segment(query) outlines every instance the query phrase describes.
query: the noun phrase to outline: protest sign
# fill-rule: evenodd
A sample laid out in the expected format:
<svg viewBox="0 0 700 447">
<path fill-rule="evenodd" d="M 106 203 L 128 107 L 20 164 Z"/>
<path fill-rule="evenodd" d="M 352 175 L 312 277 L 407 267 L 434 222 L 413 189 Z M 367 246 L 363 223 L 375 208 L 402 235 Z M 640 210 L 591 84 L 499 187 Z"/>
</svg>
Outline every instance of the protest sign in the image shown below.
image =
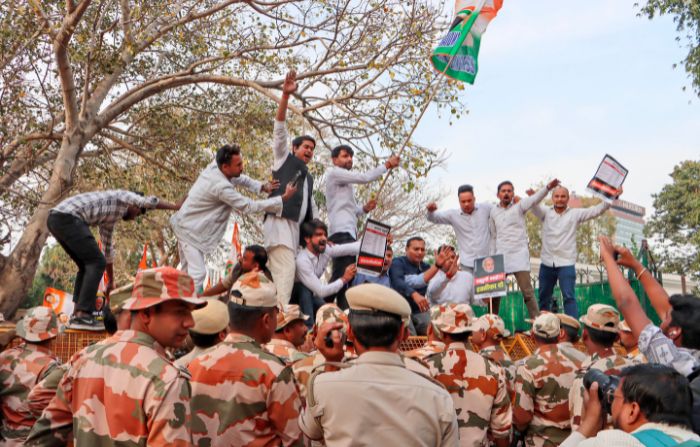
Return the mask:
<svg viewBox="0 0 700 447">
<path fill-rule="evenodd" d="M 361 242 L 360 251 L 357 260 L 357 271 L 366 275 L 374 277 L 380 276 L 382 271 L 387 244 L 387 240 L 391 227 L 375 220 L 368 219 L 366 223 Z"/>
<path fill-rule="evenodd" d="M 622 185 L 629 171 L 621 165 L 616 159 L 611 156 L 606 154 L 600 164 L 594 176 L 589 183 L 587 189 L 604 200 L 610 203 L 620 195 L 622 191 Z"/>
<path fill-rule="evenodd" d="M 474 278 L 474 298 L 477 299 L 505 296 L 507 294 L 506 281 L 506 275 L 504 265 L 504 256 L 500 254 L 475 259 Z"/>
</svg>

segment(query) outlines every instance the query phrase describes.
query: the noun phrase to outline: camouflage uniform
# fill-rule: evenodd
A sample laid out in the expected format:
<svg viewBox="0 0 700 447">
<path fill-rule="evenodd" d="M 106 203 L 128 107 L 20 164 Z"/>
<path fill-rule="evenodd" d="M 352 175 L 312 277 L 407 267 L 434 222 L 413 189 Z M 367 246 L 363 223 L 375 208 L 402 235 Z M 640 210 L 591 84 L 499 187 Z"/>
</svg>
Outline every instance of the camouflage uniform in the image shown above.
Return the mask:
<svg viewBox="0 0 700 447">
<path fill-rule="evenodd" d="M 444 352 L 435 354 L 426 359 L 432 376 L 446 387 L 452 398 L 456 410 L 459 429 L 460 446 L 489 446 L 488 435 L 494 438 L 510 438 L 512 411 L 504 370 L 498 364 L 468 349 L 465 343 L 457 342 L 449 344 Z M 433 323 L 442 333 L 457 334 L 472 331 L 473 314 L 468 304 L 448 304 L 443 306 L 440 317 Z"/>
<path fill-rule="evenodd" d="M 297 421 L 301 404 L 291 368 L 285 366 L 281 359 L 267 352 L 258 341 L 247 335 L 235 331 L 228 334 L 225 340 L 191 362 L 189 366 L 192 376 L 192 389 L 193 435 L 196 446 L 234 446 L 238 447 L 303 445 Z M 233 285 L 230 306 L 264 309 L 274 308 L 277 304 L 275 285 L 260 273 L 252 272 L 243 276 Z"/>
<path fill-rule="evenodd" d="M 435 340 L 431 340 L 426 342 L 422 347 L 414 349 L 410 351 L 405 352 L 404 355 L 409 358 L 424 360 L 428 357 L 434 354 L 444 352 L 446 347 L 444 343 L 440 341 Z"/>
<path fill-rule="evenodd" d="M 618 375 L 623 368 L 639 363 L 639 362 L 617 354 L 611 349 L 607 356 L 601 357 L 597 352 L 585 360 L 577 373 L 569 394 L 569 407 L 571 415 L 571 424 L 572 430 L 576 430 L 580 426 L 583 407 L 584 392 L 583 377 L 590 369 L 597 369 L 609 375 Z M 608 418 L 608 425 L 611 425 L 611 420 Z"/>
<path fill-rule="evenodd" d="M 295 346 L 290 342 L 286 340 L 276 339 L 271 339 L 264 347 L 267 351 L 281 359 L 287 365 L 308 357 L 308 355 L 302 352 L 297 350 Z"/>
<path fill-rule="evenodd" d="M 479 352 L 479 354 L 494 362 L 501 367 L 504 371 L 507 383 L 509 394 L 513 395 L 515 379 L 517 371 L 517 365 L 512 360 L 508 353 L 499 345 L 482 348 Z"/>
<path fill-rule="evenodd" d="M 301 405 L 291 369 L 285 366 L 279 358 L 267 352 L 253 338 L 232 332 L 223 342 L 196 359 L 189 366 L 192 376 L 192 388 L 193 434 L 196 445 L 221 446 L 301 445 L 297 419 Z"/>
<path fill-rule="evenodd" d="M 588 358 L 586 354 L 580 350 L 575 347 L 571 342 L 560 342 L 558 344 L 562 352 L 576 362 L 581 364 Z"/>
<path fill-rule="evenodd" d="M 524 414 L 529 414 L 531 418 L 525 434 L 525 445 L 529 447 L 556 446 L 563 442 L 570 433 L 570 416 L 568 404 L 568 396 L 577 371 L 580 365 L 562 351 L 558 344 L 548 344 L 541 346 L 518 367 L 515 382 L 516 397 L 513 412 L 515 421 Z M 533 322 L 533 333 L 545 338 L 557 337 L 560 331 L 560 322 L 552 313 L 542 313 Z"/>
<path fill-rule="evenodd" d="M 133 330 L 122 330 L 103 342 L 94 345 L 74 362 L 59 384 L 57 392 L 30 433 L 27 446 L 64 446 L 68 441 L 71 433 L 75 446 L 192 446 L 190 423 L 190 387 L 187 372 L 176 367 L 167 359 L 164 348 L 149 334 Z M 137 274 L 132 295 L 123 306 L 125 311 L 138 311 L 169 301 L 182 301 L 197 306 L 205 305 L 204 300 L 196 298 L 192 278 L 170 266 L 141 271 Z"/>
<path fill-rule="evenodd" d="M 0 410 L 2 414 L 2 425 L 0 429 L 1 439 L 4 439 L 3 446 L 19 446 L 23 444 L 36 420 L 28 405 L 27 396 L 33 387 L 59 365 L 59 361 L 47 347 L 35 343 L 55 337 L 57 333 L 57 322 L 56 317 L 52 309 L 45 307 L 38 307 L 29 310 L 17 327 L 17 335 L 24 339 L 25 343 L 0 353 Z"/>
</svg>

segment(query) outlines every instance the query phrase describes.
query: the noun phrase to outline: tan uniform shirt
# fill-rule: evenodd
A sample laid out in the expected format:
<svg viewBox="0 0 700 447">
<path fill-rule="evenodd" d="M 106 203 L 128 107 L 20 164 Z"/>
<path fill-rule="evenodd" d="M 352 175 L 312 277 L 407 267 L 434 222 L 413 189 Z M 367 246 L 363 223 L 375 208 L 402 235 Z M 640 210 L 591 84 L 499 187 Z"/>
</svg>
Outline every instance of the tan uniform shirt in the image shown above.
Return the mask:
<svg viewBox="0 0 700 447">
<path fill-rule="evenodd" d="M 456 414 L 450 395 L 437 384 L 407 369 L 397 353 L 365 352 L 355 361 L 353 366 L 336 372 L 323 373 L 315 378 L 311 390 L 317 404 L 312 407 L 308 403 L 299 418 L 300 429 L 311 439 L 325 439 L 327 447 L 356 446 L 459 446 Z"/>
</svg>

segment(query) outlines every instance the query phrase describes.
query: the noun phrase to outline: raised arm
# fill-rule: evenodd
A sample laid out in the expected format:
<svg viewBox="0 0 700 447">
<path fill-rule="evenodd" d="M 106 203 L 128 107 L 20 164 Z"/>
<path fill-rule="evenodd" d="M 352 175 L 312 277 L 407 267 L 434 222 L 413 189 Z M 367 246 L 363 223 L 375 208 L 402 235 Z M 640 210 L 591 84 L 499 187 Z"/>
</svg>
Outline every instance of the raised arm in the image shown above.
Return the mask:
<svg viewBox="0 0 700 447">
<path fill-rule="evenodd" d="M 274 168 L 278 169 L 282 162 L 286 157 L 288 153 L 288 149 L 287 145 L 288 139 L 288 134 L 286 124 L 286 113 L 288 105 L 289 97 L 297 88 L 296 79 L 296 75 L 294 71 L 290 71 L 287 75 L 283 87 L 283 92 L 277 110 L 273 133 L 273 152 L 275 161 Z"/>
<path fill-rule="evenodd" d="M 578 222 L 583 222 L 597 217 L 601 215 L 611 208 L 611 204 L 605 201 L 601 201 L 601 203 L 592 207 L 586 208 L 582 208 L 576 209 Z"/>
<path fill-rule="evenodd" d="M 523 214 L 529 210 L 533 206 L 540 203 L 545 197 L 548 192 L 559 184 L 559 179 L 552 179 L 547 185 L 536 192 L 532 195 L 520 200 L 517 204 Z"/>
<path fill-rule="evenodd" d="M 614 248 L 619 255 L 617 263 L 632 270 L 641 283 L 653 306 L 659 317 L 663 319 L 667 313 L 671 310 L 671 307 L 668 294 L 649 271 L 642 265 L 626 247 L 616 246 Z"/>
<path fill-rule="evenodd" d="M 432 223 L 439 224 L 451 224 L 450 217 L 450 210 L 442 211 L 437 211 L 437 205 L 435 202 L 431 202 L 426 206 L 427 212 L 427 220 Z"/>
<path fill-rule="evenodd" d="M 600 255 L 607 272 L 609 284 L 611 288 L 611 292 L 619 309 L 630 327 L 635 337 L 639 337 L 639 335 L 646 326 L 651 323 L 640 304 L 638 298 L 620 270 L 615 259 L 615 249 L 609 238 L 603 236 L 599 236 L 600 248 Z"/>
</svg>

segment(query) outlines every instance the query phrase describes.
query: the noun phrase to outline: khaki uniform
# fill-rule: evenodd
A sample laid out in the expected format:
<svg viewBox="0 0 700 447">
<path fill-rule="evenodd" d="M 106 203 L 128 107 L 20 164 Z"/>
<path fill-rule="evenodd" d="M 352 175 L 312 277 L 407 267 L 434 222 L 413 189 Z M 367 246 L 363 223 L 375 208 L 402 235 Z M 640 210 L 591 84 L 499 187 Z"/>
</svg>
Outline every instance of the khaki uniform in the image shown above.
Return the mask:
<svg viewBox="0 0 700 447">
<path fill-rule="evenodd" d="M 434 354 L 443 352 L 445 349 L 445 343 L 438 341 L 429 341 L 423 346 L 404 353 L 405 357 L 414 358 L 422 360 Z"/>
<path fill-rule="evenodd" d="M 302 446 L 301 435 L 297 421 L 301 404 L 291 369 L 285 366 L 279 358 L 266 351 L 252 338 L 242 334 L 230 333 L 225 340 L 191 362 L 189 366 L 192 376 L 192 392 L 193 434 L 195 445 L 218 446 Z"/>
<path fill-rule="evenodd" d="M 164 350 L 152 337 L 145 333 L 130 330 L 118 332 L 108 340 L 95 345 L 91 351 L 75 361 L 60 383 L 55 397 L 48 405 L 32 430 L 26 445 L 35 446 L 65 446 L 68 440 L 71 432 L 75 446 L 118 446 L 123 445 L 144 446 L 176 446 L 189 447 L 192 443 L 190 428 L 190 388 L 187 375 L 167 360 Z"/>
<path fill-rule="evenodd" d="M 315 377 L 309 389 L 309 397 L 306 407 L 299 418 L 299 424 L 305 435 L 314 440 L 324 439 L 328 447 L 355 446 L 459 446 L 456 415 L 450 395 L 439 385 L 407 369 L 397 353 L 369 351 L 362 354 L 351 367 L 334 372 L 322 373 Z"/>
<path fill-rule="evenodd" d="M 461 447 L 480 447 L 489 445 L 489 434 L 494 438 L 509 438 L 511 432 L 512 410 L 504 371 L 498 364 L 468 349 L 464 343 L 451 343 L 444 352 L 433 355 L 426 360 L 430 367 L 431 375 L 442 384 L 450 392 L 457 414 Z"/>
<path fill-rule="evenodd" d="M 529 447 L 556 446 L 565 440 L 570 433 L 570 414 L 568 402 L 568 397 L 576 372 L 581 366 L 564 353 L 557 344 L 540 346 L 531 356 L 527 357 L 522 365 L 518 367 L 515 384 L 515 394 L 514 417 L 523 412 L 531 413 L 532 417 L 525 435 L 525 445 Z"/>
<path fill-rule="evenodd" d="M 285 364 L 289 365 L 306 357 L 309 355 L 297 350 L 293 343 L 286 340 L 278 339 L 271 339 L 270 342 L 264 345 L 265 350 L 282 359 Z"/>
<path fill-rule="evenodd" d="M 580 426 L 584 400 L 584 389 L 583 378 L 590 369 L 596 369 L 609 375 L 611 374 L 618 375 L 623 368 L 639 363 L 639 362 L 617 354 L 611 350 L 610 355 L 603 357 L 596 353 L 586 359 L 577 373 L 569 394 L 569 407 L 571 415 L 571 424 L 572 430 L 576 430 Z M 612 422 L 609 418 L 609 426 Z"/>
<path fill-rule="evenodd" d="M 30 343 L 25 343 L 0 353 L 0 410 L 2 414 L 2 425 L 0 429 L 1 439 L 4 439 L 3 446 L 19 446 L 23 444 L 36 420 L 36 416 L 31 412 L 28 404 L 27 397 L 33 387 L 59 365 L 59 361 L 48 348 Z"/>
</svg>

